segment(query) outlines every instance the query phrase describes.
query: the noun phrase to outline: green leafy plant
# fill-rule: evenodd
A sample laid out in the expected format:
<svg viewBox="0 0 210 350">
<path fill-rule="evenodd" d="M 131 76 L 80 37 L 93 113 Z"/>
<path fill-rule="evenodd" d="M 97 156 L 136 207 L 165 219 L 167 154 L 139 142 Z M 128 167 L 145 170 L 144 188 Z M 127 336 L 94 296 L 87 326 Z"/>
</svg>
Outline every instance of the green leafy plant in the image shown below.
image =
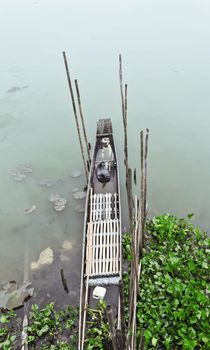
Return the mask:
<svg viewBox="0 0 210 350">
<path fill-rule="evenodd" d="M 0 349 L 6 350 L 10 350 L 14 349 L 14 346 L 13 346 L 17 337 L 18 329 L 16 330 L 14 329 L 14 325 L 12 322 L 12 321 L 16 316 L 17 315 L 13 312 L 15 311 L 5 310 L 3 310 L 0 315 Z"/>
<path fill-rule="evenodd" d="M 154 348 L 159 349 L 208 349 L 209 335 L 208 337 L 209 325 L 209 300 L 208 295 L 209 291 L 208 280 L 209 273 L 208 268 L 209 239 L 207 237 L 205 232 L 195 227 L 187 220 L 178 218 L 169 214 L 156 217 L 152 220 L 147 222 L 146 229 L 149 240 L 142 259 L 142 270 L 140 282 L 140 292 L 138 301 L 137 312 L 138 329 L 137 332 L 139 339 L 143 331 L 145 340 L 144 349 Z"/>
<path fill-rule="evenodd" d="M 104 349 L 104 342 L 109 343 L 111 336 L 109 329 L 109 326 L 107 321 L 105 318 L 105 313 L 106 305 L 105 301 L 101 300 L 97 303 L 97 308 L 95 309 L 88 308 L 87 313 L 88 313 L 87 332 L 86 330 L 85 349 L 88 350 L 100 350 Z"/>
<path fill-rule="evenodd" d="M 54 307 L 54 303 L 50 303 L 45 306 L 45 308 L 41 309 L 35 304 L 31 306 L 31 311 L 29 315 L 30 320 L 30 324 L 27 328 L 28 338 L 28 342 L 33 350 L 38 347 L 43 350 L 51 350 L 56 349 L 70 350 L 76 349 L 77 340 L 76 329 L 77 322 L 78 316 L 78 309 L 71 306 L 67 306 L 65 310 L 56 311 Z M 69 342 L 59 340 L 64 336 L 68 336 Z"/>
</svg>

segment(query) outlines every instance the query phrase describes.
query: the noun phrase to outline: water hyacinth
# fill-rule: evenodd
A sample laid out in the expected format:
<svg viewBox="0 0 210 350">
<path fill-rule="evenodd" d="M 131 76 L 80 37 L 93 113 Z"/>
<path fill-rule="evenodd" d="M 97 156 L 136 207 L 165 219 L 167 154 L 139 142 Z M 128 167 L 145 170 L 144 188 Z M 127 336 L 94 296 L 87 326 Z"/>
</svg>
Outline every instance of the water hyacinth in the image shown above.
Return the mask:
<svg viewBox="0 0 210 350">
<path fill-rule="evenodd" d="M 72 171 L 74 172 L 70 173 L 70 175 L 72 178 L 76 178 L 81 176 L 81 171 L 75 170 L 77 171 Z"/>
<path fill-rule="evenodd" d="M 77 191 L 79 192 L 74 193 L 74 195 L 73 195 L 75 199 L 84 199 L 86 197 L 86 193 L 82 191 Z"/>
<path fill-rule="evenodd" d="M 19 164 L 11 173 L 11 175 L 14 179 L 16 182 L 20 182 L 26 179 L 28 175 L 32 173 L 32 167 L 30 163 L 22 163 L 24 164 Z"/>
<path fill-rule="evenodd" d="M 67 202 L 68 201 L 64 198 L 60 198 L 54 202 L 54 207 L 55 211 L 60 212 L 64 210 L 66 206 Z"/>
</svg>

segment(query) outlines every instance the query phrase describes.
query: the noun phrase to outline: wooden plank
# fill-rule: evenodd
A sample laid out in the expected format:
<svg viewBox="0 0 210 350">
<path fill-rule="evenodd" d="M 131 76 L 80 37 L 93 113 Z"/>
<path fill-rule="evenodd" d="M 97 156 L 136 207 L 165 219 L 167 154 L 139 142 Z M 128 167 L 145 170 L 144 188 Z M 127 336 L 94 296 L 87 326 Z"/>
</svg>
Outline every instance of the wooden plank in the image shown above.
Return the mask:
<svg viewBox="0 0 210 350">
<path fill-rule="evenodd" d="M 112 272 L 113 266 L 113 243 L 114 245 L 113 239 L 113 235 L 111 225 L 110 227 L 110 262 L 109 271 Z"/>
<path fill-rule="evenodd" d="M 103 227 L 102 236 L 101 234 L 102 238 L 102 267 L 101 269 L 103 275 L 105 272 L 105 258 L 106 258 L 105 254 L 106 238 L 107 237 L 106 230 L 106 221 L 103 221 L 102 223 Z"/>
<path fill-rule="evenodd" d="M 101 274 L 101 263 L 102 255 L 102 251 L 101 247 L 100 248 L 99 251 L 99 274 Z M 99 242 L 100 246 L 103 244 L 102 243 L 102 231 L 103 227 L 102 226 L 102 222 L 100 222 L 100 229 L 99 240 L 100 244 Z"/>
<path fill-rule="evenodd" d="M 116 220 L 116 224 L 117 240 L 117 254 L 116 259 L 117 257 L 117 271 L 119 271 L 119 267 L 120 255 L 120 251 L 119 247 L 120 249 L 119 244 L 120 244 L 119 235 L 120 235 L 119 228 L 119 222 L 120 221 Z"/>
<path fill-rule="evenodd" d="M 103 220 L 103 196 L 104 195 L 100 194 L 100 220 Z"/>
<path fill-rule="evenodd" d="M 92 243 L 92 249 L 93 255 L 91 265 L 91 275 L 94 275 L 95 273 L 95 258 L 96 250 L 95 252 L 95 247 Z M 96 230 L 96 223 L 94 222 L 93 228 L 94 227 L 93 231 L 93 235 L 95 238 Z M 93 241 L 92 242 L 93 244 Z"/>
<path fill-rule="evenodd" d="M 114 193 L 114 217 L 116 220 L 118 215 L 117 214 L 117 193 Z"/>
<path fill-rule="evenodd" d="M 96 195 L 94 193 L 93 200 L 93 215 L 92 220 L 95 221 L 95 210 L 96 204 L 95 203 L 96 199 Z"/>
<path fill-rule="evenodd" d="M 108 272 L 109 264 L 110 256 L 109 251 L 110 253 L 110 239 L 109 226 L 109 222 L 107 222 L 107 230 L 106 234 L 107 238 L 106 245 L 106 255 L 105 253 L 106 257 L 105 270 L 106 275 Z"/>
</svg>

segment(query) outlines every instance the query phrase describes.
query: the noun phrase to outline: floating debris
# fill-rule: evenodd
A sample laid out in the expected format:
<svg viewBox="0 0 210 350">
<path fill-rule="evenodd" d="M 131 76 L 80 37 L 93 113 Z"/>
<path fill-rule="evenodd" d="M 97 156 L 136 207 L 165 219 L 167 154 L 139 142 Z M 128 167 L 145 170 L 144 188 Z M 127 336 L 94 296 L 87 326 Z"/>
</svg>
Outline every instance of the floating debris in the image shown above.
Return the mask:
<svg viewBox="0 0 210 350">
<path fill-rule="evenodd" d="M 25 174 L 21 174 L 21 173 L 17 175 L 14 177 L 14 179 L 16 182 L 20 182 L 24 180 L 25 178 L 26 180 L 26 175 Z"/>
<path fill-rule="evenodd" d="M 85 207 L 81 205 L 76 205 L 74 209 L 76 210 L 74 211 L 80 212 L 84 212 L 85 211 Z"/>
<path fill-rule="evenodd" d="M 69 262 L 70 258 L 63 254 L 60 254 L 59 257 L 61 262 Z"/>
<path fill-rule="evenodd" d="M 72 190 L 73 194 L 74 192 L 78 192 L 79 190 L 79 188 L 73 188 Z"/>
<path fill-rule="evenodd" d="M 52 187 L 53 185 L 51 181 L 47 178 L 44 178 L 39 181 L 39 185 L 43 187 Z"/>
<path fill-rule="evenodd" d="M 64 198 L 60 198 L 54 202 L 54 209 L 58 212 L 60 212 L 64 210 L 66 206 L 67 200 Z"/>
<path fill-rule="evenodd" d="M 11 176 L 13 176 L 13 177 L 16 182 L 20 182 L 26 179 L 28 175 L 32 173 L 32 168 L 31 164 L 27 163 L 23 163 L 25 164 L 20 164 L 11 172 Z"/>
<path fill-rule="evenodd" d="M 53 203 L 59 199 L 60 199 L 60 195 L 58 194 L 50 194 L 48 197 L 48 201 Z"/>
<path fill-rule="evenodd" d="M 86 193 L 82 191 L 77 191 L 79 192 L 74 193 L 74 195 L 73 195 L 75 199 L 84 199 L 86 197 Z"/>
<path fill-rule="evenodd" d="M 0 308 L 9 309 L 14 309 L 23 306 L 24 301 L 33 295 L 34 289 L 35 288 L 28 288 L 32 285 L 30 281 L 25 282 L 18 288 L 16 281 L 11 281 L 6 285 L 4 286 L 2 291 L 0 291 Z"/>
<path fill-rule="evenodd" d="M 25 89 L 29 87 L 30 86 L 26 85 L 21 87 L 19 86 L 13 86 L 5 92 L 9 93 L 13 93 L 19 91 L 23 89 Z"/>
<path fill-rule="evenodd" d="M 70 174 L 71 177 L 76 178 L 81 176 L 81 171 L 75 170 L 77 171 L 74 171 L 71 173 Z"/>
<path fill-rule="evenodd" d="M 66 240 L 65 240 L 62 245 L 62 248 L 65 250 L 71 250 L 73 245 L 72 244 L 70 241 Z"/>
<path fill-rule="evenodd" d="M 36 209 L 36 205 L 32 205 L 30 208 L 26 208 L 25 211 L 28 215 L 29 214 L 33 213 Z"/>
<path fill-rule="evenodd" d="M 35 261 L 31 263 L 31 270 L 38 269 L 43 265 L 48 265 L 52 264 L 53 260 L 53 250 L 49 247 L 48 247 L 40 253 L 39 259 L 35 262 Z"/>
</svg>

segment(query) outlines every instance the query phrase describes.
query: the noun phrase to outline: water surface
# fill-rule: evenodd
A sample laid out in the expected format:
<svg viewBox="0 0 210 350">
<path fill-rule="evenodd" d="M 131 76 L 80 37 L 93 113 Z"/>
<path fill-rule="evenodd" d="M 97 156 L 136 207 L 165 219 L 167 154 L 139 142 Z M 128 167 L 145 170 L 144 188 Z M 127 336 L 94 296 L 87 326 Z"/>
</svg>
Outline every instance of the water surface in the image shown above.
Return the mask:
<svg viewBox="0 0 210 350">
<path fill-rule="evenodd" d="M 128 85 L 129 148 L 131 166 L 139 168 L 139 130 L 148 127 L 150 131 L 149 152 L 149 186 L 148 190 L 149 212 L 150 216 L 165 212 L 171 212 L 182 216 L 192 212 L 196 213 L 194 221 L 206 230 L 210 228 L 209 209 L 210 187 L 210 140 L 209 136 L 210 124 L 210 71 L 209 67 L 210 47 L 210 4 L 208 0 L 173 0 L 111 1 L 23 0 L 0 0 L 0 45 L 1 49 L 0 82 L 0 143 L 1 165 L 0 188 L 0 238 L 0 281 L 1 285 L 12 279 L 22 281 L 26 241 L 30 251 L 30 260 L 36 260 L 42 250 L 49 246 L 58 251 L 65 238 L 74 243 L 68 268 L 81 269 L 74 264 L 74 251 L 77 256 L 81 245 L 83 214 L 75 212 L 74 207 L 78 202 L 73 197 L 71 190 L 75 187 L 84 188 L 85 178 L 71 179 L 69 172 L 82 168 L 82 164 L 74 119 L 70 102 L 62 55 L 63 49 L 67 53 L 73 78 L 79 81 L 83 106 L 89 140 L 93 143 L 97 118 L 104 117 L 112 118 L 120 164 L 124 215 L 126 211 L 123 172 L 123 140 L 121 110 L 118 76 L 118 53 L 123 54 L 124 77 Z M 27 162 L 32 164 L 33 172 L 24 182 L 16 183 L 9 173 L 18 165 Z M 50 193 L 59 193 L 69 201 L 64 213 L 55 213 L 47 198 Z M 54 182 L 54 188 L 43 188 L 37 184 L 44 176 Z M 34 204 L 38 209 L 28 216 L 24 210 Z M 6 92 L 13 87 L 21 87 L 12 92 Z M 123 225 L 127 225 L 126 214 Z"/>
</svg>

